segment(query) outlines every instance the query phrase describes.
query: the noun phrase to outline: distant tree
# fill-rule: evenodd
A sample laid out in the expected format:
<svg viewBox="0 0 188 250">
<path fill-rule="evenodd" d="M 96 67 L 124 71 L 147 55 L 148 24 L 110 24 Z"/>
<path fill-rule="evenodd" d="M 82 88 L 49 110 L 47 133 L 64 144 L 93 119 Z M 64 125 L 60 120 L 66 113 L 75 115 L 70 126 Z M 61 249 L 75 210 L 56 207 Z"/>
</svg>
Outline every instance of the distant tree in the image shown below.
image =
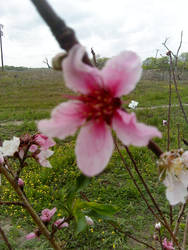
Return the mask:
<svg viewBox="0 0 188 250">
<path fill-rule="evenodd" d="M 46 56 L 45 59 L 44 58 L 43 63 L 45 63 L 50 70 L 51 68 L 50 64 L 49 66 L 48 58 Z"/>
<path fill-rule="evenodd" d="M 143 62 L 143 69 L 147 69 L 145 70 L 152 69 L 157 69 L 163 71 L 164 71 L 168 70 L 169 66 L 169 60 L 167 56 L 165 56 L 158 58 L 154 57 L 150 57 L 146 58 Z"/>
<path fill-rule="evenodd" d="M 182 53 L 181 53 L 180 57 L 179 55 L 179 60 L 183 62 L 188 62 L 188 52 L 184 52 Z"/>
</svg>

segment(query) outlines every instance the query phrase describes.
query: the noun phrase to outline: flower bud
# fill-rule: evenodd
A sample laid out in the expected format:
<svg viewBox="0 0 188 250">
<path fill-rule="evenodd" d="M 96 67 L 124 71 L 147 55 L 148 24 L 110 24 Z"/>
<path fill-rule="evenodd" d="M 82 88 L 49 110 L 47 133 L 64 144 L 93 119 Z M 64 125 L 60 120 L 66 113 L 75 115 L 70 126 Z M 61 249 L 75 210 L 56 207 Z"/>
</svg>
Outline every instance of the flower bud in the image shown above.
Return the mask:
<svg viewBox="0 0 188 250">
<path fill-rule="evenodd" d="M 160 222 L 155 224 L 155 228 L 156 230 L 160 230 L 161 226 L 161 223 Z"/>
<path fill-rule="evenodd" d="M 92 219 L 88 216 L 85 216 L 86 221 L 88 225 L 94 225 L 94 223 Z"/>
<path fill-rule="evenodd" d="M 24 187 L 25 183 L 20 177 L 18 180 L 18 184 L 22 189 Z"/>
<path fill-rule="evenodd" d="M 53 69 L 57 70 L 58 71 L 62 71 L 62 60 L 68 55 L 65 53 L 61 53 L 57 54 L 54 58 L 53 56 L 52 62 L 52 65 Z"/>
</svg>

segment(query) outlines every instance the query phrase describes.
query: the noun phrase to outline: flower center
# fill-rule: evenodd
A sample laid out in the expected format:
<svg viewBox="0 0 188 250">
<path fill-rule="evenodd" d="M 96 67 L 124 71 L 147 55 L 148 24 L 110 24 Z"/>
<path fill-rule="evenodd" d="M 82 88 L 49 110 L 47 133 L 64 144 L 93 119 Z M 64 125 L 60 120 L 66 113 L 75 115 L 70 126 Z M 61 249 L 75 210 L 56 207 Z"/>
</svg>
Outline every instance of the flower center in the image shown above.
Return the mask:
<svg viewBox="0 0 188 250">
<path fill-rule="evenodd" d="M 80 99 L 86 104 L 86 115 L 88 120 L 93 119 L 100 121 L 98 120 L 103 120 L 109 124 L 110 126 L 112 119 L 112 118 L 116 110 L 121 107 L 121 102 L 120 98 L 114 97 L 107 91 L 103 89 L 99 89 L 101 90 L 96 90 L 94 91 L 90 94 L 86 95 L 82 95 Z"/>
</svg>

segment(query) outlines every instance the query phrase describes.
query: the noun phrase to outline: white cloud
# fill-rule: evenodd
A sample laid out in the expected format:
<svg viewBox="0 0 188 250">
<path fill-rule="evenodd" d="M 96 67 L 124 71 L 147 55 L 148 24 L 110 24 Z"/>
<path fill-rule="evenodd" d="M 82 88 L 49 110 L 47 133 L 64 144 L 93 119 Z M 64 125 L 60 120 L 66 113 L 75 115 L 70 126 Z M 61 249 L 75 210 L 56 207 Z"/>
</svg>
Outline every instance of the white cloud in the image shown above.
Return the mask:
<svg viewBox="0 0 188 250">
<path fill-rule="evenodd" d="M 102 56 L 112 56 L 123 50 L 127 49 L 136 51 L 143 59 L 147 57 L 155 55 L 156 49 L 160 49 L 160 53 L 165 53 L 162 43 L 166 37 L 170 38 L 168 42 L 169 47 L 173 50 L 177 49 L 179 42 L 181 30 L 184 30 L 183 43 L 181 52 L 188 51 L 187 47 L 188 43 L 187 16 L 187 12 L 188 4 L 187 0 L 141 0 L 133 0 L 129 1 L 125 0 L 118 0 L 114 1 L 104 0 L 49 0 L 49 3 L 53 6 L 55 10 L 66 22 L 71 27 L 75 30 L 78 38 L 84 46 L 85 45 L 89 52 L 92 46 L 96 53 Z M 45 57 L 51 58 L 61 50 L 56 42 L 47 26 L 42 20 L 34 7 L 30 1 L 10 0 L 6 0 L 1 2 L 0 11 L 0 21 L 4 26 L 4 35 L 3 39 L 4 57 L 5 64 L 10 65 L 20 65 L 32 67 L 42 67 L 46 66 L 42 62 Z"/>
</svg>

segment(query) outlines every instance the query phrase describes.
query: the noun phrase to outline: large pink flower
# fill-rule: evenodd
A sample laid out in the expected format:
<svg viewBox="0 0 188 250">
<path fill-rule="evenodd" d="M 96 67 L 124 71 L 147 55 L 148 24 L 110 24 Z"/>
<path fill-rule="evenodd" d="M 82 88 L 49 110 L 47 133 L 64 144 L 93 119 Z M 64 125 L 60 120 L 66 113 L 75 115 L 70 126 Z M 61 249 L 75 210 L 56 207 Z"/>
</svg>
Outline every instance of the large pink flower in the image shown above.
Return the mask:
<svg viewBox="0 0 188 250">
<path fill-rule="evenodd" d="M 38 127 L 41 132 L 50 137 L 55 137 L 63 139 L 67 136 L 72 135 L 81 127 L 76 144 L 76 153 L 78 166 L 83 173 L 88 176 L 93 176 L 101 173 L 109 161 L 113 151 L 113 140 L 111 132 L 111 128 L 114 130 L 119 138 L 125 145 L 146 146 L 151 138 L 156 136 L 161 138 L 161 134 L 155 127 L 147 126 L 142 123 L 137 123 L 135 113 L 129 114 L 121 108 L 121 103 L 120 96 L 127 94 L 135 88 L 136 84 L 140 78 L 142 71 L 141 62 L 139 58 L 135 53 L 128 51 L 123 52 L 117 56 L 109 60 L 104 68 L 100 72 L 97 68 L 91 67 L 83 63 L 82 60 L 85 50 L 81 45 L 75 45 L 70 51 L 68 56 L 63 62 L 63 67 L 64 77 L 67 87 L 80 93 L 80 95 L 72 98 L 73 100 L 58 105 L 52 112 L 50 120 L 43 120 L 39 122 Z"/>
</svg>

